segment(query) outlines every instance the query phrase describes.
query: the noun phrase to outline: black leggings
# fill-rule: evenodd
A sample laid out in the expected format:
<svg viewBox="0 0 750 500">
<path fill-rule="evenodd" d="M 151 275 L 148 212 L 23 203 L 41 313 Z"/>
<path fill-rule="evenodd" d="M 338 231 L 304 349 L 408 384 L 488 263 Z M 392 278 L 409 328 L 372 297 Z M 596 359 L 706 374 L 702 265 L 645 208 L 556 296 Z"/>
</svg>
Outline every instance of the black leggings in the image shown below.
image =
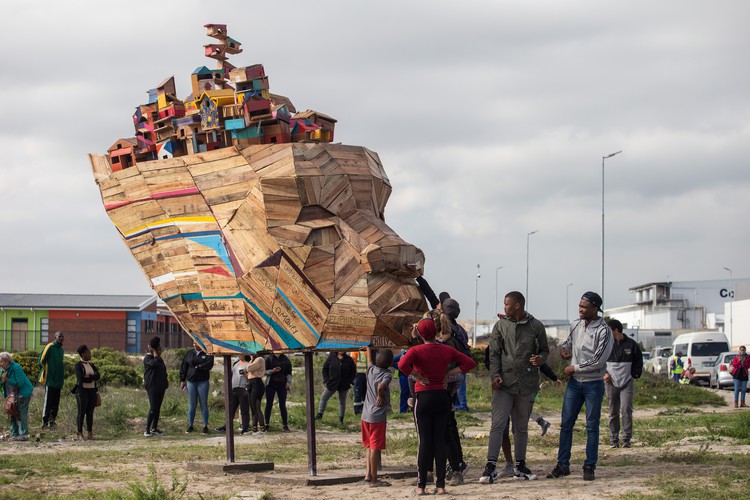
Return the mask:
<svg viewBox="0 0 750 500">
<path fill-rule="evenodd" d="M 272 410 L 275 394 L 278 394 L 279 408 L 283 425 L 284 426 L 288 426 L 288 418 L 286 404 L 287 392 L 286 383 L 276 384 L 272 382 L 266 386 L 265 392 L 266 396 L 265 415 L 265 419 L 267 426 L 270 422 L 270 418 Z"/>
<path fill-rule="evenodd" d="M 449 411 L 447 422 L 446 442 L 448 462 L 453 470 L 456 471 L 460 470 L 461 463 L 463 462 L 463 456 L 461 443 L 454 411 Z"/>
<path fill-rule="evenodd" d="M 449 393 L 445 390 L 431 390 L 416 393 L 416 400 L 414 408 L 415 420 L 419 441 L 419 448 L 417 460 L 418 464 L 418 488 L 426 488 L 426 473 L 432 468 L 433 460 L 435 465 L 435 487 L 440 488 L 445 488 L 446 460 L 446 436 L 448 420 L 451 406 Z"/>
<path fill-rule="evenodd" d="M 150 389 L 147 389 L 150 407 L 147 419 L 146 431 L 150 431 L 158 428 L 158 423 L 160 416 L 160 411 L 166 389 L 164 388 L 154 388 Z"/>
<path fill-rule="evenodd" d="M 265 427 L 264 417 L 261 408 L 261 403 L 265 390 L 265 386 L 261 378 L 254 378 L 249 380 L 248 390 L 250 395 L 250 407 L 252 415 L 252 424 L 253 428 L 257 427 L 259 422 L 261 429 Z"/>
<path fill-rule="evenodd" d="M 93 421 L 93 417 L 96 401 L 97 390 L 78 387 L 76 394 L 77 406 L 77 432 L 82 434 L 83 430 L 84 415 L 86 420 L 86 427 L 88 432 L 92 432 Z"/>
</svg>

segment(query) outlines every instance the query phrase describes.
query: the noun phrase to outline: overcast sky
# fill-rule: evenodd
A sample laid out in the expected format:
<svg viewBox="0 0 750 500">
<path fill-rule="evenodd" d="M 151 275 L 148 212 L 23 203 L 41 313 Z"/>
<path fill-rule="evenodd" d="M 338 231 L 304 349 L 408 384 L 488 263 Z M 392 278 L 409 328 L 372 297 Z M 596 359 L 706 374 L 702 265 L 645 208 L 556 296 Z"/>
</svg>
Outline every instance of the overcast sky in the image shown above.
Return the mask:
<svg viewBox="0 0 750 500">
<path fill-rule="evenodd" d="M 526 233 L 540 231 L 529 238 L 529 311 L 541 319 L 566 318 L 566 290 L 570 290 L 570 318 L 583 291 L 601 289 L 601 156 L 623 150 L 605 163 L 606 251 L 605 308 L 631 303 L 630 287 L 653 281 L 729 278 L 724 266 L 731 268 L 735 278 L 750 277 L 750 127 L 749 2 L 643 1 L 354 1 L 276 2 L 236 1 L 22 2 L 1 1 L 3 119 L 0 123 L 0 227 L 3 235 L 0 283 L 1 292 L 134 294 L 151 293 L 148 283 L 105 214 L 86 154 L 104 153 L 117 138 L 133 136 L 131 116 L 136 106 L 147 101 L 147 90 L 174 74 L 180 98 L 190 93 L 189 75 L 197 66 L 215 64 L 202 55 L 206 23 L 227 23 L 229 35 L 241 42 L 245 52 L 230 59 L 237 66 L 263 63 L 273 92 L 290 97 L 298 109 L 314 109 L 337 118 L 336 140 L 377 151 L 394 186 L 385 221 L 426 254 L 426 277 L 436 291 L 448 290 L 462 305 L 462 319 L 473 318 L 476 268 L 480 264 L 478 319 L 490 319 L 495 313 L 496 276 L 500 296 L 511 289 L 526 291 Z"/>
</svg>

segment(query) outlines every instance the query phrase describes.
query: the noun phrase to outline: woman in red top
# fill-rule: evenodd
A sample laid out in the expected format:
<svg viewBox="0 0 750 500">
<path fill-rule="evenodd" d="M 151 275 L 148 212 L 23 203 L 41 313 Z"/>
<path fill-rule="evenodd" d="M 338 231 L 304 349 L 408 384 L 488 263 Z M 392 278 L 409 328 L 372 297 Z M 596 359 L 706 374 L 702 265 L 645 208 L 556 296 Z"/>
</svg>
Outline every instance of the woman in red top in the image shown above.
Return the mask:
<svg viewBox="0 0 750 500">
<path fill-rule="evenodd" d="M 446 377 L 461 372 L 465 373 L 477 366 L 473 359 L 461 353 L 452 347 L 436 342 L 437 327 L 431 318 L 422 318 L 417 325 L 417 331 L 426 343 L 411 347 L 401 359 L 398 365 L 398 370 L 406 375 L 413 374 L 417 380 L 415 387 L 416 399 L 414 406 L 414 412 L 419 441 L 418 462 L 418 494 L 425 495 L 426 475 L 434 460 L 436 476 L 436 494 L 445 494 L 446 453 L 445 440 L 448 419 L 451 406 L 450 396 L 445 387 Z M 448 365 L 453 362 L 459 365 L 449 371 Z"/>
</svg>

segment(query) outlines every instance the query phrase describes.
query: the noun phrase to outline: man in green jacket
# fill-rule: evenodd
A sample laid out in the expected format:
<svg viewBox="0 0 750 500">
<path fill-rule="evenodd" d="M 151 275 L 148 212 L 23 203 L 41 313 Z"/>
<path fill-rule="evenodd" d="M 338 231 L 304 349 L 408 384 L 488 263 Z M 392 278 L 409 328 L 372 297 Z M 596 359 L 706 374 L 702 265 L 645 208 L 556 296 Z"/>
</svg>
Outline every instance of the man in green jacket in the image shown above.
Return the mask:
<svg viewBox="0 0 750 500">
<path fill-rule="evenodd" d="M 55 335 L 55 340 L 47 345 L 40 355 L 39 360 L 40 371 L 39 382 L 44 384 L 46 388 L 43 415 L 43 421 L 42 428 L 51 427 L 55 427 L 61 392 L 64 381 L 64 351 L 63 347 L 64 335 L 60 330 Z"/>
<path fill-rule="evenodd" d="M 525 462 L 528 434 L 528 422 L 540 381 L 538 367 L 545 363 L 549 353 L 546 331 L 542 323 L 525 311 L 525 298 L 520 292 L 511 291 L 504 298 L 504 306 L 505 316 L 496 323 L 490 335 L 489 346 L 490 373 L 492 380 L 492 421 L 488 448 L 487 463 L 479 482 L 483 484 L 494 483 L 498 475 L 496 466 L 505 428 L 508 424 L 508 418 L 512 417 L 516 461 L 514 470 L 515 480 L 534 480 L 538 477 L 527 468 Z"/>
</svg>

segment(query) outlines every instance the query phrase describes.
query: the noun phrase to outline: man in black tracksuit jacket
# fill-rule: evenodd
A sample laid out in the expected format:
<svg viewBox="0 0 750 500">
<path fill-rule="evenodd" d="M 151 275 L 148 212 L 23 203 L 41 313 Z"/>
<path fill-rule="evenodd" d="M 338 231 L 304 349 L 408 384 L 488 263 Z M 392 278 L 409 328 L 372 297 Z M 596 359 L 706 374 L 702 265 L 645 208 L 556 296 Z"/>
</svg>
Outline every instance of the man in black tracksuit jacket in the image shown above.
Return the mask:
<svg viewBox="0 0 750 500">
<path fill-rule="evenodd" d="M 617 320 L 609 320 L 608 325 L 612 331 L 614 342 L 612 350 L 607 362 L 606 372 L 604 376 L 606 394 L 609 405 L 610 448 L 615 448 L 619 447 L 620 420 L 622 420 L 622 446 L 627 448 L 631 447 L 632 429 L 632 419 L 634 388 L 634 379 L 641 377 L 643 365 L 642 353 L 637 343 L 632 339 L 623 334 L 623 324 Z"/>
</svg>

